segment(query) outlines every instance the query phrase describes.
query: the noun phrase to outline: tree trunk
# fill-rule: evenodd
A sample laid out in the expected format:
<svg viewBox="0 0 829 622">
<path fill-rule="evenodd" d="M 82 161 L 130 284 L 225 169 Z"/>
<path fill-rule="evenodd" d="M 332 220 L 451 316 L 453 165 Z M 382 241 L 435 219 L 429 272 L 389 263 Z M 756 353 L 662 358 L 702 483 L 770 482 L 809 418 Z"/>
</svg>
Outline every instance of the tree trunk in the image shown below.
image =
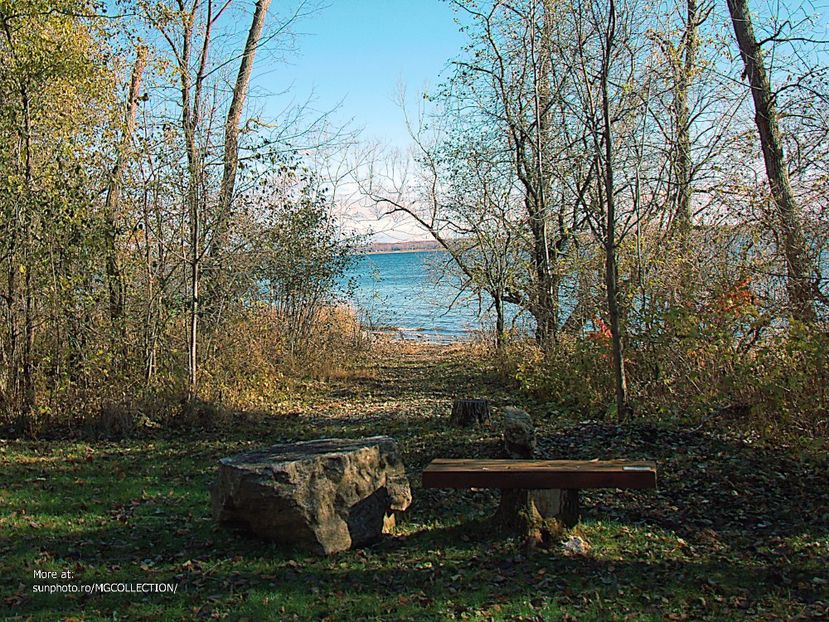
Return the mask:
<svg viewBox="0 0 829 622">
<path fill-rule="evenodd" d="M 605 276 L 608 316 L 611 332 L 612 354 L 617 413 L 618 420 L 623 420 L 628 416 L 627 391 L 621 317 L 618 287 L 616 224 L 613 152 L 613 133 L 608 91 L 610 58 L 615 36 L 615 21 L 616 17 L 614 0 L 609 1 L 610 12 L 606 34 L 601 77 L 604 159 L 604 199 L 606 212 L 605 233 Z"/>
<path fill-rule="evenodd" d="M 224 218 L 230 209 L 238 167 L 238 142 L 241 118 L 249 87 L 256 51 L 259 44 L 267 13 L 271 0 L 257 0 L 251 25 L 249 30 L 225 124 L 224 163 L 219 202 L 219 217 Z"/>
<path fill-rule="evenodd" d="M 188 171 L 188 183 L 186 200 L 189 217 L 190 254 L 189 259 L 190 277 L 188 285 L 189 292 L 188 329 L 187 341 L 188 349 L 188 378 L 187 393 L 189 402 L 197 398 L 198 384 L 198 329 L 201 268 L 201 207 L 202 161 L 196 140 L 196 132 L 199 122 L 201 83 L 206 62 L 210 34 L 208 26 L 203 45 L 199 72 L 195 81 L 195 94 L 191 95 L 191 89 L 193 85 L 190 64 L 192 52 L 192 35 L 196 4 L 193 13 L 183 16 L 183 43 L 179 68 L 181 80 L 182 126 L 187 157 Z M 208 25 L 213 22 L 208 14 Z"/>
<path fill-rule="evenodd" d="M 36 402 L 36 397 L 34 377 L 34 335 L 35 331 L 34 304 L 34 296 L 31 279 L 31 266 L 26 271 L 24 278 L 24 339 L 23 362 L 22 368 L 23 374 L 23 412 L 26 416 L 31 415 L 34 410 Z"/>
<path fill-rule="evenodd" d="M 807 242 L 803 231 L 802 214 L 791 187 L 777 119 L 776 103 L 764 65 L 762 51 L 754 35 L 750 12 L 746 0 L 727 0 L 729 10 L 735 34 L 745 69 L 744 74 L 749 82 L 755 110 L 755 117 L 768 179 L 776 211 L 776 220 L 780 229 L 787 272 L 787 290 L 792 317 L 800 321 L 811 322 L 815 320 L 814 295 L 811 278 L 812 269 Z"/>
<path fill-rule="evenodd" d="M 129 158 L 129 151 L 136 122 L 142 77 L 146 62 L 148 49 L 144 46 L 137 46 L 136 58 L 131 77 L 126 109 L 124 129 L 113 169 L 109 180 L 105 202 L 105 220 L 106 268 L 111 328 L 111 343 L 113 351 L 121 351 L 121 365 L 126 365 L 126 330 L 124 322 L 125 286 L 117 255 L 117 229 L 118 211 L 124 172 Z"/>
<path fill-rule="evenodd" d="M 692 225 L 692 199 L 691 176 L 692 168 L 690 131 L 691 127 L 689 105 L 689 91 L 696 63 L 696 54 L 698 46 L 698 12 L 696 0 L 687 0 L 683 50 L 684 58 L 682 62 L 678 59 L 671 63 L 675 65 L 674 90 L 674 98 L 676 110 L 677 140 L 675 157 L 677 193 L 677 201 L 674 227 L 684 242 Z"/>
<path fill-rule="evenodd" d="M 496 292 L 493 297 L 494 305 L 496 316 L 496 349 L 499 353 L 503 349 L 505 340 L 505 322 L 503 304 L 500 294 Z"/>
<path fill-rule="evenodd" d="M 10 233 L 11 238 L 7 274 L 7 289 L 4 297 L 6 304 L 6 329 L 9 337 L 3 342 L 4 352 L 4 364 L 7 368 L 6 390 L 11 397 L 13 412 L 19 409 L 18 399 L 19 395 L 19 376 L 18 353 L 19 347 L 17 278 L 19 264 L 13 259 L 17 256 L 16 247 L 19 231 L 19 214 L 17 212 L 13 229 Z"/>
<path fill-rule="evenodd" d="M 197 347 L 198 331 L 200 284 L 200 216 L 197 202 L 191 208 L 191 262 L 190 299 L 188 345 L 188 396 L 191 400 L 197 397 L 198 383 L 198 351 Z"/>
<path fill-rule="evenodd" d="M 618 298 L 618 277 L 616 261 L 616 246 L 608 244 L 606 252 L 606 271 L 605 278 L 606 282 L 609 325 L 611 333 L 612 357 L 614 379 L 616 398 L 617 416 L 621 421 L 628 417 L 627 390 L 624 351 L 621 324 L 621 316 Z"/>
<path fill-rule="evenodd" d="M 530 48 L 533 76 L 532 124 L 526 139 L 516 140 L 517 165 L 524 168 L 522 178 L 525 194 L 525 203 L 533 239 L 532 258 L 535 275 L 534 299 L 531 310 L 536 322 L 536 342 L 545 349 L 557 340 L 558 326 L 558 288 L 554 276 L 555 257 L 551 255 L 551 248 L 549 230 L 549 204 L 551 200 L 550 172 L 545 169 L 544 154 L 552 127 L 551 118 L 551 92 L 550 85 L 551 55 L 552 3 L 546 0 L 543 4 L 538 47 L 535 34 L 536 14 L 532 13 Z"/>
<path fill-rule="evenodd" d="M 22 370 L 22 390 L 21 413 L 27 425 L 32 423 L 30 417 L 35 407 L 36 398 L 34 378 L 34 363 L 33 359 L 34 345 L 34 302 L 32 286 L 32 225 L 33 217 L 30 207 L 26 207 L 23 228 L 24 239 L 23 260 L 20 266 L 25 272 L 23 280 L 23 346 L 21 366 Z M 24 126 L 24 191 L 28 199 L 33 193 L 32 146 L 31 110 L 28 89 L 23 85 L 21 92 Z"/>
<path fill-rule="evenodd" d="M 557 335 L 557 292 L 553 291 L 550 275 L 551 271 L 546 234 L 546 217 L 543 206 L 529 209 L 533 239 L 533 260 L 535 271 L 535 298 L 532 311 L 536 324 L 536 340 L 541 347 L 545 348 L 556 341 Z"/>
<path fill-rule="evenodd" d="M 217 206 L 209 241 L 203 250 L 210 263 L 210 278 L 205 280 L 203 291 L 207 306 L 202 305 L 202 312 L 210 314 L 216 310 L 210 304 L 227 284 L 226 279 L 230 277 L 222 262 L 223 249 L 228 243 L 229 221 L 239 163 L 239 140 L 241 119 L 249 89 L 253 66 L 271 0 L 257 0 L 242 56 L 224 126 L 224 143 L 223 170 Z"/>
</svg>

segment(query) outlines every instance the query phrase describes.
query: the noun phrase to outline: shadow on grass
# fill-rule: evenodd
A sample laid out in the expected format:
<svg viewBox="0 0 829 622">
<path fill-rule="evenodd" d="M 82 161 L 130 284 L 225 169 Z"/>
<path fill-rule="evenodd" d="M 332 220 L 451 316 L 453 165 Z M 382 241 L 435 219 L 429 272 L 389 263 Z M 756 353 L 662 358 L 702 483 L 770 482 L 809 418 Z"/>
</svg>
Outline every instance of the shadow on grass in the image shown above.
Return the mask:
<svg viewBox="0 0 829 622">
<path fill-rule="evenodd" d="M 713 612 L 743 612 L 774 598 L 785 598 L 791 606 L 810 607 L 817 599 L 814 590 L 802 589 L 802 581 L 782 582 L 775 565 L 738 560 L 610 560 L 591 557 L 567 557 L 556 551 L 523 554 L 482 519 L 442 528 L 422 529 L 404 537 L 390 537 L 367 549 L 346 552 L 331 558 L 310 558 L 305 554 L 225 531 L 215 533 L 216 540 L 201 543 L 198 549 L 176 547 L 175 538 L 152 538 L 151 529 L 137 530 L 139 549 L 132 551 L 125 529 L 92 529 L 80 535 L 92 556 L 67 551 L 65 538 L 44 538 L 40 550 L 52 552 L 51 565 L 39 563 L 28 568 L 29 584 L 33 567 L 74 568 L 77 573 L 73 583 L 112 582 L 169 582 L 178 585 L 178 593 L 127 598 L 123 595 L 91 596 L 38 595 L 26 597 L 17 613 L 48 620 L 57 611 L 96 611 L 108 617 L 119 611 L 129 619 L 151 619 L 153 606 L 175 607 L 182 612 L 229 615 L 230 619 L 296 615 L 300 620 L 321 619 L 328 615 L 335 619 L 438 619 L 488 611 L 505 613 L 536 610 L 545 618 L 565 611 L 603 613 L 628 610 L 661 618 L 670 611 L 682 611 L 693 620 Z M 0 547 L 6 548 L 9 539 L 3 536 Z"/>
<path fill-rule="evenodd" d="M 546 436 L 542 443 L 544 457 L 573 459 L 620 458 L 653 460 L 657 462 L 658 486 L 657 491 L 589 491 L 585 496 L 587 516 L 598 519 L 605 515 L 621 522 L 645 522 L 690 538 L 716 538 L 718 533 L 726 536 L 724 543 L 746 544 L 744 538 L 754 541 L 802 535 L 816 539 L 829 537 L 829 466 L 825 456 L 796 458 L 789 450 L 755 446 L 739 440 L 730 439 L 703 432 L 643 425 L 616 426 L 592 423 L 570 427 Z"/>
<path fill-rule="evenodd" d="M 408 418 L 395 429 L 413 485 L 415 500 L 404 530 L 413 529 L 409 535 L 387 539 L 370 548 L 319 560 L 214 527 L 210 518 L 207 488 L 217 458 L 255 446 L 325 435 L 334 429 L 345 437 L 390 432 L 382 417 L 357 417 L 329 426 L 302 416 L 256 424 L 227 434 L 217 429 L 154 440 L 96 444 L 87 461 L 78 448 L 58 443 L 20 446 L 29 463 L 4 461 L 5 497 L 0 510 L 0 564 L 11 592 L 28 591 L 16 609 L 0 612 L 53 620 L 56 603 L 63 603 L 69 613 L 120 611 L 129 619 L 154 619 L 157 604 L 172 606 L 170 619 L 216 613 L 231 617 L 320 619 L 333 613 L 333 619 L 440 619 L 483 611 L 492 616 L 540 615 L 554 619 L 566 613 L 600 619 L 607 610 L 639 612 L 658 620 L 673 612 L 695 620 L 710 614 L 729 620 L 766 607 L 793 619 L 800 609 L 811 613 L 826 596 L 829 526 L 829 484 L 826 459 L 793 455 L 788 450 L 765 448 L 707 432 L 638 424 L 620 426 L 596 423 L 541 422 L 539 446 L 542 457 L 576 459 L 609 458 L 651 459 L 658 463 L 659 487 L 654 491 L 583 491 L 584 531 L 594 539 L 594 555 L 567 558 L 559 551 L 523 555 L 520 545 L 494 533 L 487 522 L 467 517 L 493 510 L 497 493 L 420 490 L 418 474 L 434 457 L 496 457 L 501 450 L 497 426 L 461 432 L 436 427 L 435 419 Z M 180 586 L 178 595 L 143 596 L 133 602 L 121 595 L 68 599 L 58 595 L 31 595 L 32 571 L 38 567 L 78 569 L 77 581 L 173 582 Z M 688 542 L 687 551 L 667 550 L 679 537 Z"/>
</svg>

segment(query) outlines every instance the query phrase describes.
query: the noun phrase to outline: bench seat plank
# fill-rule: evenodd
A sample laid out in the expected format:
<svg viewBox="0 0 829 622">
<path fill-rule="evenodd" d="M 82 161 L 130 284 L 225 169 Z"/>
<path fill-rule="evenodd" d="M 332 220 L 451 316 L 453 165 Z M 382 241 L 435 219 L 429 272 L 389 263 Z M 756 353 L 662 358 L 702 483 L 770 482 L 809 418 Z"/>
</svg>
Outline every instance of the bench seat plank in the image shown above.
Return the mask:
<svg viewBox="0 0 829 622">
<path fill-rule="evenodd" d="M 648 488 L 656 488 L 656 466 L 654 462 L 621 460 L 592 461 L 546 460 L 451 459 L 434 459 L 422 473 L 422 484 L 424 488 L 477 488 L 524 489 Z"/>
</svg>

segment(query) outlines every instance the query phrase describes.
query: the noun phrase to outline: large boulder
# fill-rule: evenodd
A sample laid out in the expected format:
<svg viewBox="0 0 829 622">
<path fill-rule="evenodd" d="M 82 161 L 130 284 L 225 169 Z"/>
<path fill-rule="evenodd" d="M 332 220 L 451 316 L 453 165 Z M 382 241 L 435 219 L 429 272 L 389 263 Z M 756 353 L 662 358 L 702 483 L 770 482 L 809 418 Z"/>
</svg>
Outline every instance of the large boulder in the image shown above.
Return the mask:
<svg viewBox="0 0 829 622">
<path fill-rule="evenodd" d="M 393 512 L 406 510 L 411 502 L 410 486 L 394 440 L 386 435 L 361 439 L 327 439 L 278 445 L 221 459 L 217 481 L 211 491 L 214 518 L 222 524 L 239 527 L 269 540 L 301 547 L 316 553 L 329 554 L 367 544 L 379 538 L 386 525 L 393 524 Z"/>
</svg>

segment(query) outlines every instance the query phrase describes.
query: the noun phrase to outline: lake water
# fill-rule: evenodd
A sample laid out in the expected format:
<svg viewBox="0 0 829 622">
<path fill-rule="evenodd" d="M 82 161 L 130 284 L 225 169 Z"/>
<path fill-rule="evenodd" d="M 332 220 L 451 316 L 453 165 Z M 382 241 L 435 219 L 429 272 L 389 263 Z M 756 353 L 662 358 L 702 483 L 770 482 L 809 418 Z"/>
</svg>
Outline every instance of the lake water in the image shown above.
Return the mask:
<svg viewBox="0 0 829 622">
<path fill-rule="evenodd" d="M 446 341 L 468 338 L 475 329 L 494 327 L 494 315 L 485 308 L 490 304 L 486 300 L 480 310 L 477 299 L 458 298 L 458 289 L 451 285 L 451 279 L 438 279 L 439 267 L 450 258 L 445 252 L 427 252 L 389 253 L 365 255 L 356 259 L 346 276 L 355 286 L 352 301 L 359 311 L 364 322 L 372 329 L 394 328 L 405 338 Z"/>
<path fill-rule="evenodd" d="M 467 338 L 476 330 L 494 328 L 494 313 L 486 308 L 491 304 L 487 298 L 480 307 L 477 299 L 458 298 L 458 289 L 451 286 L 451 280 L 437 278 L 440 270 L 435 268 L 450 260 L 447 253 L 437 251 L 425 252 L 385 253 L 357 257 L 345 276 L 356 286 L 351 301 L 358 310 L 362 320 L 369 329 L 395 329 L 402 338 L 449 341 Z M 527 332 L 532 332 L 532 322 L 525 315 L 518 315 L 517 307 L 506 305 L 508 327 L 514 321 L 516 327 Z M 566 298 L 562 300 L 562 312 L 570 312 L 573 308 Z M 825 272 L 829 272 L 829 250 L 825 256 Z"/>
</svg>

